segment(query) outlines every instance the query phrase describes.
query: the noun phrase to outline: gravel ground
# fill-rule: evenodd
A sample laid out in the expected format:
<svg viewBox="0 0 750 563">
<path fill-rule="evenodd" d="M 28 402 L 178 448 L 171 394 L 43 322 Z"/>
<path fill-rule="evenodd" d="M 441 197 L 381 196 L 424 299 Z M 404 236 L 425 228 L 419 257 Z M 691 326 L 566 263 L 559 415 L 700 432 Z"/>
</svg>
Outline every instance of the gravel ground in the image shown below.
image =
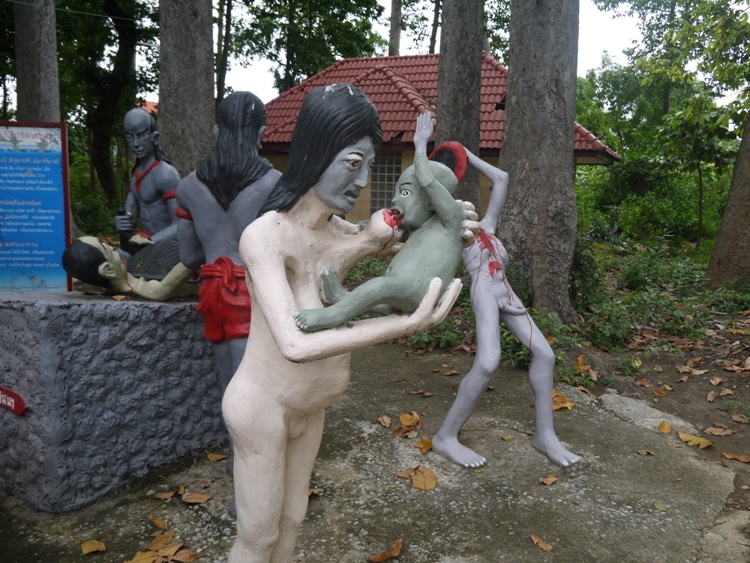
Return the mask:
<svg viewBox="0 0 750 563">
<path fill-rule="evenodd" d="M 641 414 L 629 403 L 627 420 L 575 389 L 559 387 L 576 407 L 555 412 L 555 424 L 562 441 L 582 458 L 572 467 L 559 469 L 533 448 L 533 401 L 524 370 L 502 369 L 492 391 L 488 391 L 462 433 L 463 441 L 489 459 L 485 467 L 475 470 L 463 469 L 432 453 L 421 454 L 413 438 L 399 438 L 377 421 L 383 414 L 398 422 L 399 413 L 418 412 L 424 424 L 417 437 L 429 437 L 436 431 L 454 397 L 458 375 L 467 372 L 472 359 L 431 354 L 416 357 L 395 346 L 382 345 L 354 354 L 351 389 L 328 411 L 325 434 L 310 484 L 315 493 L 298 536 L 294 563 L 363 563 L 372 555 L 389 550 L 396 540 L 404 538 L 399 563 L 597 562 L 736 563 L 750 560 L 750 511 L 725 511 L 726 496 L 734 489 L 732 468 L 705 460 L 673 434 L 662 434 L 646 426 L 653 409 L 643 402 Z M 227 460 L 211 461 L 203 451 L 179 464 L 151 472 L 147 478 L 87 508 L 60 515 L 38 513 L 21 505 L 13 497 L 0 495 L 0 555 L 2 563 L 121 563 L 131 560 L 162 532 L 154 523 L 162 522 L 184 546 L 178 553 L 200 552 L 199 563 L 226 561 L 235 535 L 234 521 L 226 511 L 233 491 Z M 395 473 L 421 465 L 436 474 L 437 488 L 422 491 Z M 104 543 L 107 551 L 81 556 L 81 542 L 94 539 Z M 203 504 L 186 504 L 190 492 L 212 496 Z M 550 545 L 545 552 L 531 539 L 534 535 Z M 153 497 L 170 490 L 179 493 L 166 500 Z M 539 482 L 554 472 L 556 479 L 550 486 Z M 211 453 L 228 453 L 220 444 Z"/>
</svg>

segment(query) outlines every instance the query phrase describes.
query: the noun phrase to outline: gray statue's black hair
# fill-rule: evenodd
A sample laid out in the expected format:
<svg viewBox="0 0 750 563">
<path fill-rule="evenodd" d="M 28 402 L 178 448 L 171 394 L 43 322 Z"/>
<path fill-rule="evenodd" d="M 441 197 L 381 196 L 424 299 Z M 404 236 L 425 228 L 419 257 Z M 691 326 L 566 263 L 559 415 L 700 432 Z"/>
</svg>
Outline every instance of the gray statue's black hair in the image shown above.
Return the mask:
<svg viewBox="0 0 750 563">
<path fill-rule="evenodd" d="M 301 108 L 291 142 L 289 158 L 286 168 L 261 210 L 261 214 L 270 210 L 288 210 L 317 182 L 339 152 L 363 138 L 368 137 L 377 151 L 382 143 L 382 131 L 377 109 L 361 90 L 353 85 L 343 83 L 315 88 L 308 93 Z"/>
<path fill-rule="evenodd" d="M 259 132 L 266 122 L 266 108 L 262 101 L 251 92 L 239 91 L 231 94 L 220 102 L 217 108 L 216 118 L 218 130 L 216 143 L 210 154 L 197 166 L 196 175 L 201 182 L 206 185 L 218 203 L 226 210 L 239 193 L 246 187 L 266 174 L 272 165 L 258 154 Z"/>
<path fill-rule="evenodd" d="M 104 277 L 99 274 L 99 266 L 106 261 L 103 252 L 95 247 L 83 241 L 77 239 L 73 241 L 69 247 L 63 252 L 62 259 L 62 264 L 65 271 L 71 276 L 85 283 L 110 289 L 111 285 L 110 280 Z"/>
</svg>

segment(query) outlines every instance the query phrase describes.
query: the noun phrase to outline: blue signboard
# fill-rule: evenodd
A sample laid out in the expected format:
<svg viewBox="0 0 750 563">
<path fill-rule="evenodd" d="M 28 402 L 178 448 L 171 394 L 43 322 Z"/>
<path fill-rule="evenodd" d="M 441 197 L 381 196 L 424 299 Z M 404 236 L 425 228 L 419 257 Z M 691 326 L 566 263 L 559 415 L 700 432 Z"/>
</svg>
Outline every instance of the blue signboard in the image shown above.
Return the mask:
<svg viewBox="0 0 750 563">
<path fill-rule="evenodd" d="M 69 228 L 67 172 L 67 141 L 65 125 L 61 123 L 24 124 L 12 122 L 0 122 L 0 291 L 64 291 L 70 289 L 70 281 L 61 264 L 61 257 L 70 239 Z"/>
</svg>

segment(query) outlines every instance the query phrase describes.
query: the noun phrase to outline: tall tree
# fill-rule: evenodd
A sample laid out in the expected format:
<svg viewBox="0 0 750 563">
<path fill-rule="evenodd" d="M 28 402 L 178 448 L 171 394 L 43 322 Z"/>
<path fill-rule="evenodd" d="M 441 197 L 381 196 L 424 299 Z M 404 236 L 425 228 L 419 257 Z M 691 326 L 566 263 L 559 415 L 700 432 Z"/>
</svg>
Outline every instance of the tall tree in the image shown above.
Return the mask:
<svg viewBox="0 0 750 563">
<path fill-rule="evenodd" d="M 398 56 L 400 53 L 400 40 L 402 21 L 402 0 L 391 0 L 391 11 L 389 23 L 389 56 Z"/>
<path fill-rule="evenodd" d="M 750 104 L 750 63 L 746 55 L 750 47 L 750 24 L 747 14 L 749 0 L 594 0 L 597 5 L 609 9 L 620 9 L 639 16 L 645 44 L 630 55 L 639 57 L 638 65 L 649 73 L 650 77 L 662 78 L 671 85 L 681 82 L 690 83 L 699 77 L 716 97 L 730 90 L 740 93 L 726 111 L 737 110 L 732 116 L 738 132 L 744 135 L 736 157 L 728 201 L 707 271 L 710 287 L 717 287 L 725 283 L 741 286 L 750 284 L 750 231 L 746 227 L 747 206 L 750 199 L 750 168 L 746 164 L 750 158 L 750 145 L 745 139 L 750 123 L 748 111 Z M 695 122 L 717 122 L 714 109 L 704 112 L 702 108 L 703 97 L 695 97 L 695 103 L 683 104 L 674 115 L 667 118 L 672 125 L 681 117 L 687 129 Z"/>
<path fill-rule="evenodd" d="M 436 53 L 438 35 L 442 25 L 441 18 L 444 2 L 440 0 L 403 0 L 402 7 L 402 28 L 407 34 L 411 42 L 430 53 Z M 510 0 L 483 0 L 484 6 L 484 34 L 489 51 L 497 61 L 507 61 L 508 37 L 508 30 L 510 18 Z"/>
<path fill-rule="evenodd" d="M 225 96 L 226 80 L 231 41 L 232 43 L 232 14 L 233 0 L 219 0 L 218 9 L 218 19 L 217 23 L 218 33 L 216 61 L 216 105 L 218 105 Z"/>
<path fill-rule="evenodd" d="M 212 131 L 215 122 L 213 37 L 212 0 L 160 0 L 160 48 L 159 125 L 160 137 L 180 175 L 185 176 L 196 167 L 199 161 L 207 155 L 214 143 Z"/>
<path fill-rule="evenodd" d="M 569 280 L 577 233 L 576 205 L 573 182 L 573 135 L 575 124 L 576 74 L 578 35 L 578 0 L 511 0 L 509 73 L 505 107 L 506 116 L 504 139 L 499 163 L 510 175 L 510 190 L 499 229 L 499 235 L 506 243 L 515 270 L 524 272 L 526 285 L 534 307 L 544 313 L 555 313 L 565 323 L 577 323 L 577 318 L 569 297 Z"/>
<path fill-rule="evenodd" d="M 122 110 L 124 102 L 129 101 L 131 108 L 136 93 L 135 59 L 136 45 L 139 38 L 136 21 L 140 15 L 134 2 L 119 2 L 115 0 L 104 0 L 102 6 L 116 34 L 116 49 L 110 72 L 106 74 L 101 84 L 101 90 L 96 93 L 91 107 L 87 108 L 86 124 L 90 134 L 89 141 L 89 155 L 102 188 L 108 200 L 113 201 L 118 197 L 117 181 L 114 170 L 112 155 L 112 147 L 113 135 L 122 134 L 120 123 L 124 114 Z"/>
<path fill-rule="evenodd" d="M 716 288 L 727 283 L 737 288 L 747 289 L 750 285 L 750 231 L 747 227 L 747 219 L 750 214 L 750 138 L 746 133 L 742 139 L 735 163 L 729 194 L 721 224 L 710 259 L 707 272 L 710 287 Z M 750 129 L 750 121 L 745 126 L 745 132 Z"/>
<path fill-rule="evenodd" d="M 55 4 L 55 0 L 30 0 L 28 1 L 15 3 L 14 11 L 15 27 L 15 67 L 17 75 L 17 120 L 22 121 L 37 121 L 60 122 L 60 107 Z"/>
<path fill-rule="evenodd" d="M 458 140 L 475 154 L 479 154 L 481 67 L 481 55 L 483 40 L 483 0 L 444 0 L 438 76 L 438 94 L 436 140 L 438 144 L 446 140 Z M 470 201 L 479 207 L 479 195 L 478 174 L 471 168 L 465 176 L 457 195 L 461 199 Z"/>
<path fill-rule="evenodd" d="M 262 57 L 274 63 L 275 87 L 283 92 L 313 74 L 329 66 L 339 59 L 374 55 L 376 46 L 383 44 L 382 38 L 373 31 L 372 23 L 383 13 L 383 7 L 375 0 L 308 0 L 301 2 L 294 0 L 268 0 L 258 3 L 245 0 L 248 16 L 247 23 L 234 34 L 240 55 L 247 58 Z"/>
</svg>

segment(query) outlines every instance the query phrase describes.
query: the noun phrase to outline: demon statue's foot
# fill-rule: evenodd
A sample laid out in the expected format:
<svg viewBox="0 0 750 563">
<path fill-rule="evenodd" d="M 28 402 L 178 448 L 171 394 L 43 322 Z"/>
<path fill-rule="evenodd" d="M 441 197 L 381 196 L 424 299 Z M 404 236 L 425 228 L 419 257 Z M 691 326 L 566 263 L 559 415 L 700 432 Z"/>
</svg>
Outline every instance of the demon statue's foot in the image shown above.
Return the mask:
<svg viewBox="0 0 750 563">
<path fill-rule="evenodd" d="M 533 444 L 535 448 L 546 455 L 554 463 L 561 466 L 566 467 L 578 462 L 580 458 L 565 448 L 554 433 L 537 433 L 534 438 Z"/>
<path fill-rule="evenodd" d="M 477 468 L 482 466 L 486 463 L 486 459 L 471 449 L 463 445 L 455 438 L 446 439 L 435 436 L 432 440 L 432 450 L 449 460 L 457 464 L 467 468 Z"/>
<path fill-rule="evenodd" d="M 335 320 L 327 313 L 327 309 L 323 308 L 319 309 L 306 309 L 297 312 L 294 317 L 298 328 L 305 332 L 313 332 L 334 327 L 341 323 Z"/>
</svg>

